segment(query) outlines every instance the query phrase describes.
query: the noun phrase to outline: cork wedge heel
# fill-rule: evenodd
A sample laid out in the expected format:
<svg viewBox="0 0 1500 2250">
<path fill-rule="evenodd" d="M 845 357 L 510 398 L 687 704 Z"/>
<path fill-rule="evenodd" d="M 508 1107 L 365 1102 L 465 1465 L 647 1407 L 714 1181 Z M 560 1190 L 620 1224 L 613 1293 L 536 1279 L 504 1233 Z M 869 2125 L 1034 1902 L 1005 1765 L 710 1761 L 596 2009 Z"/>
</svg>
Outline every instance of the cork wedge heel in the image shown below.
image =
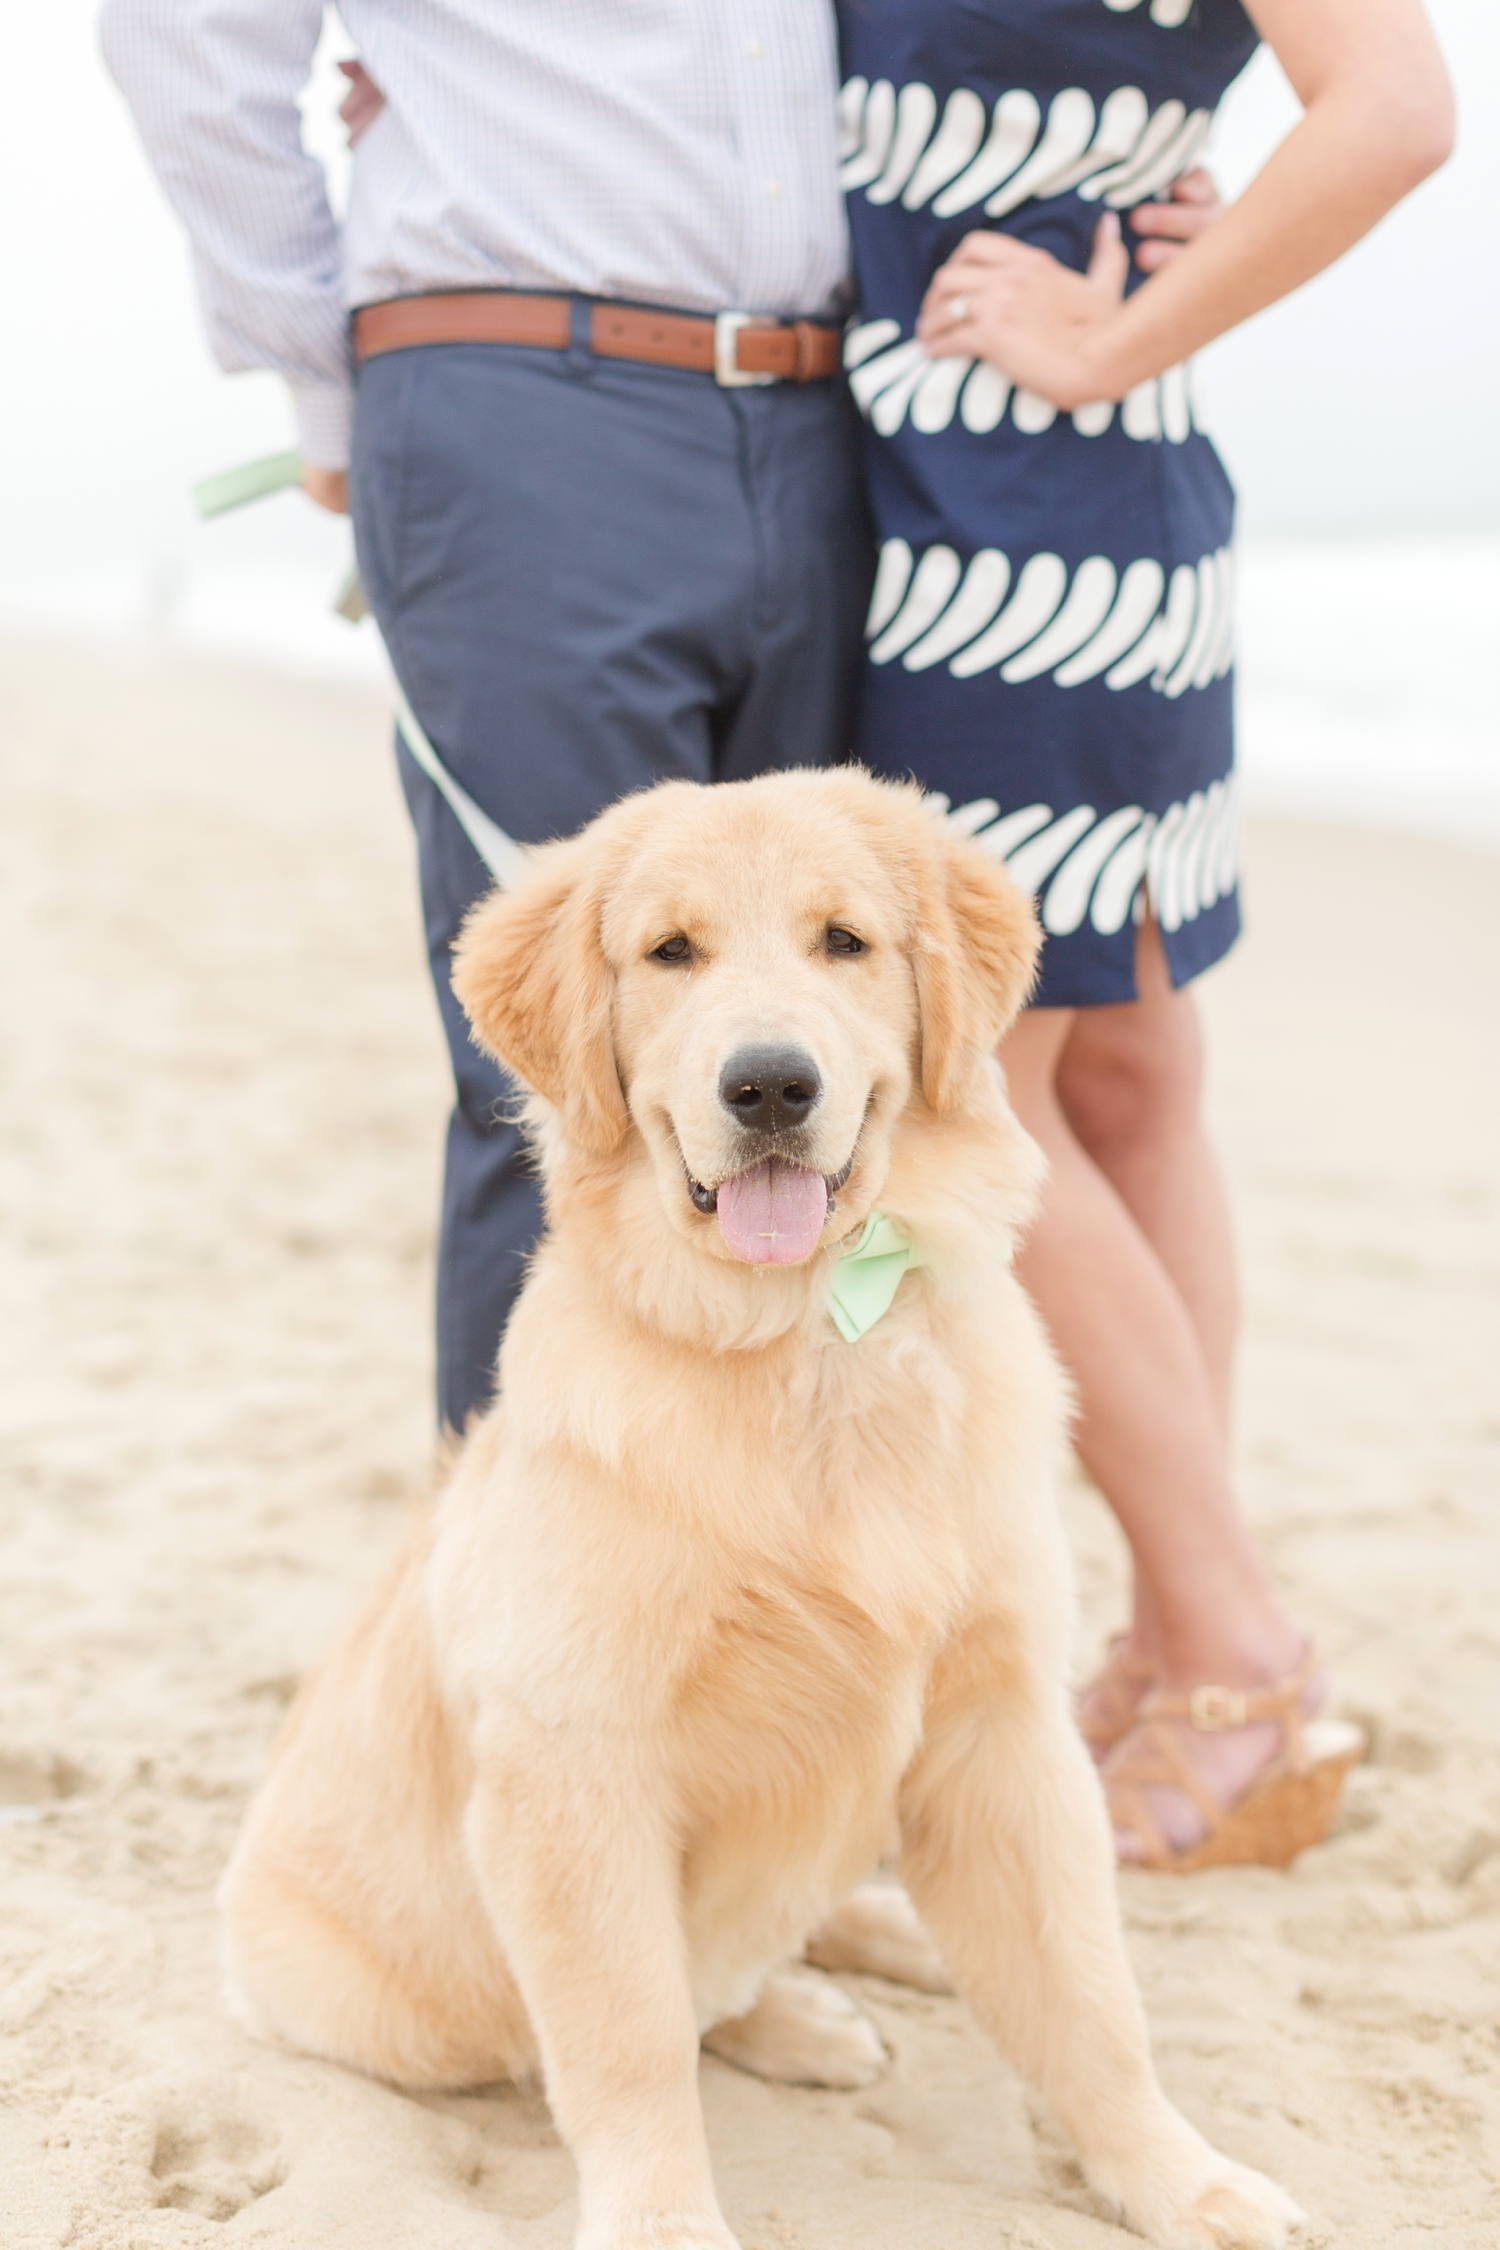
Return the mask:
<svg viewBox="0 0 1500 2250">
<path fill-rule="evenodd" d="M 1207 1684 L 1183 1693 L 1152 1690 L 1142 1702 L 1129 1736 L 1111 1756 L 1105 1777 L 1106 1799 L 1115 1829 L 1133 1834 L 1141 1847 L 1140 1863 L 1154 1870 L 1185 1874 L 1217 1866 L 1244 1865 L 1283 1867 L 1329 1833 L 1346 1774 L 1366 1753 L 1365 1735 L 1345 1722 L 1310 1720 L 1304 1715 L 1303 1700 L 1319 1666 L 1311 1648 L 1296 1672 L 1266 1690 L 1242 1690 Z M 1188 1756 L 1177 1733 L 1183 1723 L 1207 1734 L 1270 1722 L 1281 1728 L 1281 1748 L 1238 1798 L 1227 1804 L 1215 1796 Z M 1175 1788 L 1191 1800 L 1205 1825 L 1203 1835 L 1190 1846 L 1175 1849 L 1163 1833 L 1150 1804 L 1151 1789 Z"/>
</svg>

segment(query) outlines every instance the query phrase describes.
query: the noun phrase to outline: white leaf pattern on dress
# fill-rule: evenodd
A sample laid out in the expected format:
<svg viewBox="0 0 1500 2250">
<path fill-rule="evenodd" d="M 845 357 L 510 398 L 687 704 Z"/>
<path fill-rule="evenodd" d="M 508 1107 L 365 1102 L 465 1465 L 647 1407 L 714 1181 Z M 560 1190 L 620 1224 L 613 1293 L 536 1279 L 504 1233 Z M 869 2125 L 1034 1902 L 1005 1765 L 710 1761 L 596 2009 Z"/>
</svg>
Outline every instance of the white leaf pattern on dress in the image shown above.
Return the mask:
<svg viewBox="0 0 1500 2250">
<path fill-rule="evenodd" d="M 859 138 L 854 151 L 841 168 L 840 182 L 846 192 L 864 186 L 880 177 L 887 163 L 894 134 L 897 107 L 895 90 L 890 81 L 880 80 L 870 86 L 860 107 L 858 128 Z"/>
<path fill-rule="evenodd" d="M 1011 403 L 1012 421 L 1016 429 L 1024 434 L 1039 434 L 1049 428 L 1056 419 L 1058 410 L 1054 404 L 1039 393 L 1019 386 L 1014 392 Z"/>
<path fill-rule="evenodd" d="M 1094 437 L 1103 434 L 1111 424 L 1115 410 L 1114 401 L 1088 402 L 1073 411 L 1071 417 L 1075 430 L 1084 437 Z"/>
<path fill-rule="evenodd" d="M 1040 108 L 1034 96 L 1022 89 L 1012 89 L 999 98 L 993 111 L 989 137 L 971 165 L 936 196 L 931 207 L 935 216 L 944 219 L 981 202 L 1003 182 L 1030 153 L 1040 125 Z"/>
<path fill-rule="evenodd" d="M 974 434 L 984 434 L 997 427 L 1004 414 L 1011 390 L 1009 379 L 997 368 L 985 361 L 976 361 L 963 387 L 960 405 L 960 417 L 965 428 Z"/>
<path fill-rule="evenodd" d="M 963 565 L 954 549 L 941 544 L 928 547 L 923 553 L 898 611 L 869 651 L 871 662 L 883 663 L 906 649 L 935 622 L 947 606 L 963 575 Z"/>
<path fill-rule="evenodd" d="M 854 370 L 849 379 L 850 392 L 861 412 L 867 414 L 877 396 L 913 368 L 921 369 L 928 364 L 928 355 L 920 342 L 914 338 L 889 350 L 878 352 Z"/>
<path fill-rule="evenodd" d="M 880 176 L 865 189 L 868 201 L 879 206 L 893 201 L 901 192 L 928 144 L 936 118 L 936 98 L 931 89 L 918 80 L 903 87 L 898 98 L 895 126 L 889 155 Z"/>
<path fill-rule="evenodd" d="M 1022 843 L 1052 821 L 1052 807 L 1044 804 L 1034 804 L 995 820 L 991 827 L 975 830 L 975 841 L 982 835 L 985 848 L 1002 861 Z M 960 808 L 954 819 L 961 819 L 966 808 Z"/>
<path fill-rule="evenodd" d="M 1206 652 L 1211 660 L 1218 639 L 1220 580 L 1213 554 L 1202 557 L 1197 568 L 1197 594 L 1192 631 L 1183 654 L 1164 684 L 1163 692 L 1172 700 L 1181 695 L 1188 687 L 1207 683 L 1211 670 L 1202 683 L 1196 678 Z"/>
<path fill-rule="evenodd" d="M 1075 573 L 1066 598 L 1047 628 L 1020 654 L 1003 665 L 1001 679 L 1013 685 L 1055 670 L 1093 636 L 1110 611 L 1116 591 L 1116 572 L 1113 564 L 1101 555 L 1086 559 Z"/>
<path fill-rule="evenodd" d="M 952 655 L 976 637 L 996 614 L 1006 594 L 1010 577 L 1010 560 L 997 550 L 981 550 L 972 558 L 960 591 L 942 618 L 903 656 L 903 669 L 914 672 L 924 670 Z"/>
<path fill-rule="evenodd" d="M 1006 866 L 1018 886 L 1032 895 L 1039 893 L 1044 883 L 1083 835 L 1095 825 L 1096 815 L 1093 806 L 1083 805 L 1074 808 L 1035 835 L 1017 850 L 1007 855 Z"/>
<path fill-rule="evenodd" d="M 1055 553 L 1043 552 L 1030 557 L 1021 572 L 1009 601 L 994 622 L 970 645 L 950 660 L 950 675 L 963 680 L 993 668 L 1033 639 L 1052 619 L 1064 597 L 1068 578 L 1066 564 Z"/>
<path fill-rule="evenodd" d="M 957 405 L 959 392 L 975 362 L 963 357 L 945 357 L 932 362 L 911 403 L 910 418 L 912 428 L 923 434 L 934 434 L 950 426 Z"/>
<path fill-rule="evenodd" d="M 1164 372 L 1159 379 L 1159 410 L 1162 433 L 1171 443 L 1183 443 L 1192 427 L 1188 369 L 1186 363 L 1179 363 Z"/>
<path fill-rule="evenodd" d="M 841 85 L 837 105 L 837 153 L 842 164 L 858 153 L 862 141 L 863 115 L 869 83 L 862 77 L 852 77 Z"/>
<path fill-rule="evenodd" d="M 951 833 L 971 838 L 1005 866 L 1015 882 L 1038 898 L 1045 932 L 1067 937 L 1088 922 L 1100 935 L 1115 935 L 1124 927 L 1141 892 L 1164 930 L 1172 933 L 1231 894 L 1238 880 L 1240 848 L 1237 781 L 1232 773 L 1154 816 L 1131 804 L 1099 817 L 1092 806 L 1079 805 L 1055 816 L 1052 806 L 1036 802 L 1004 814 L 993 798 L 951 808 L 946 798 L 932 795 L 926 802 Z"/>
<path fill-rule="evenodd" d="M 1047 891 L 1043 907 L 1043 925 L 1048 935 L 1068 935 L 1083 924 L 1099 875 L 1124 836 L 1137 827 L 1143 818 L 1142 808 L 1133 805 L 1121 808 L 1098 821 L 1069 853 Z"/>
<path fill-rule="evenodd" d="M 901 332 L 899 322 L 888 317 L 850 327 L 846 332 L 843 349 L 843 361 L 846 371 L 851 370 L 898 338 Z"/>
<path fill-rule="evenodd" d="M 1166 575 L 1161 565 L 1152 558 L 1141 558 L 1131 563 L 1121 577 L 1118 594 L 1110 613 L 1093 636 L 1056 669 L 1055 684 L 1066 688 L 1081 684 L 1103 672 L 1137 643 L 1159 606 Z"/>
<path fill-rule="evenodd" d="M 946 660 L 952 677 L 965 680 L 999 667 L 1003 681 L 1014 685 L 1050 673 L 1057 687 L 1071 689 L 1103 674 L 1105 687 L 1116 693 L 1149 677 L 1153 690 L 1174 699 L 1224 676 L 1232 662 L 1234 577 L 1231 551 L 1225 547 L 1166 573 L 1160 561 L 1139 557 L 1118 574 L 1108 557 L 1088 556 L 1071 575 L 1060 556 L 1044 551 L 1030 556 L 1012 583 L 1012 560 L 997 549 L 979 549 L 965 566 L 952 546 L 934 543 L 915 564 L 908 542 L 895 538 L 882 547 L 866 630 L 870 662 L 884 664 L 901 655 L 906 669 L 918 672 Z"/>
<path fill-rule="evenodd" d="M 1110 176 L 1104 174 L 1081 184 L 1078 193 L 1087 200 L 1102 198 L 1108 208 L 1119 210 L 1130 208 L 1156 194 L 1192 167 L 1212 125 L 1212 112 L 1199 109 L 1187 115 L 1176 132 L 1149 163 L 1143 163 L 1138 153 L 1127 173 L 1105 189 L 1101 183 Z"/>
<path fill-rule="evenodd" d="M 1134 174 L 1153 166 L 1164 150 L 1171 146 L 1181 129 L 1187 113 L 1185 103 L 1172 97 L 1151 113 L 1135 145 L 1122 158 L 1080 184 L 1077 192 L 1084 201 L 1096 201 L 1119 189 Z"/>
<path fill-rule="evenodd" d="M 909 416 L 912 427 L 923 434 L 937 434 L 950 427 L 956 411 L 964 427 L 980 435 L 998 426 L 1009 405 L 1013 427 L 1027 435 L 1041 434 L 1055 423 L 1059 410 L 1035 391 L 1013 387 L 990 363 L 956 355 L 930 361 L 918 338 L 901 339 L 900 325 L 888 317 L 852 325 L 844 340 L 844 363 L 854 401 L 884 435 L 892 435 Z M 1128 436 L 1139 441 L 1182 443 L 1201 425 L 1194 415 L 1188 362 L 1133 387 L 1121 405 L 1121 425 Z M 1113 402 L 1092 402 L 1073 410 L 1069 420 L 1080 435 L 1095 438 L 1109 428 L 1116 412 Z M 929 378 L 906 387 L 878 416 L 872 413 L 873 402 L 921 362 L 925 362 Z"/>
<path fill-rule="evenodd" d="M 1030 156 L 983 205 L 988 216 L 1000 218 L 1031 197 L 1061 192 L 1060 184 L 1075 168 L 1089 146 L 1097 120 L 1093 100 L 1084 89 L 1073 87 L 1061 90 L 1050 105 L 1046 129 Z"/>
<path fill-rule="evenodd" d="M 940 126 L 911 177 L 902 196 L 903 208 L 917 210 L 972 162 L 984 140 L 989 115 L 980 96 L 970 88 L 959 88 L 949 96 Z"/>
<path fill-rule="evenodd" d="M 1164 429 L 1160 398 L 1160 379 L 1148 379 L 1132 387 L 1121 403 L 1121 423 L 1127 435 L 1139 441 L 1155 441 L 1163 436 Z"/>
<path fill-rule="evenodd" d="M 869 419 L 874 429 L 882 436 L 891 436 L 905 419 L 908 409 L 930 370 L 924 353 L 921 359 L 905 371 L 896 382 L 882 388 L 869 409 Z"/>
<path fill-rule="evenodd" d="M 1154 824 L 1149 818 L 1125 837 L 1109 858 L 1096 883 L 1087 912 L 1092 926 L 1102 935 L 1116 935 L 1130 916 L 1145 870 L 1150 838 Z"/>
<path fill-rule="evenodd" d="M 865 628 L 867 637 L 873 638 L 879 635 L 900 607 L 907 591 L 913 565 L 912 549 L 905 540 L 896 538 L 884 542 L 881 549 Z"/>
<path fill-rule="evenodd" d="M 1145 200 L 1190 167 L 1209 129 L 1212 114 L 1171 98 L 1152 111 L 1140 87 L 1114 88 L 1098 108 L 1082 87 L 1063 87 L 1049 104 L 1045 128 L 1038 99 L 1024 88 L 1008 89 L 989 110 L 977 91 L 960 87 L 948 96 L 939 122 L 937 94 L 924 81 L 910 81 L 898 91 L 890 81 L 850 78 L 841 89 L 839 103 L 840 180 L 846 193 L 862 189 L 876 205 L 899 200 L 907 211 L 930 207 L 943 220 L 981 204 L 990 218 L 1003 217 L 1028 200 L 1070 191 L 1118 210 Z"/>
</svg>

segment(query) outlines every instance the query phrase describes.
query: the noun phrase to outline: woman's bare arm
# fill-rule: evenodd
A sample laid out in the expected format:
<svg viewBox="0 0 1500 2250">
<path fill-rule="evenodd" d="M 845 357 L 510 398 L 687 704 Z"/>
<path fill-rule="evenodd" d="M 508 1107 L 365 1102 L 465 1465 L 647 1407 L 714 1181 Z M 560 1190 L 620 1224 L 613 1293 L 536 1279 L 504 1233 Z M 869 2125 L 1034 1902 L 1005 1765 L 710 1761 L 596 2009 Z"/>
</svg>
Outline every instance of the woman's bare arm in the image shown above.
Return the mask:
<svg viewBox="0 0 1500 2250">
<path fill-rule="evenodd" d="M 929 286 L 918 331 L 933 353 L 982 356 L 1066 409 L 1096 398 L 1117 398 L 1295 289 L 1338 258 L 1447 157 L 1452 147 L 1453 107 L 1449 78 L 1419 0 L 1246 0 L 1247 9 L 1304 104 L 1305 114 L 1235 205 L 1122 303 L 1126 255 L 1102 233 L 1089 274 L 1079 275 L 1031 246 L 994 231 L 970 234 Z"/>
</svg>

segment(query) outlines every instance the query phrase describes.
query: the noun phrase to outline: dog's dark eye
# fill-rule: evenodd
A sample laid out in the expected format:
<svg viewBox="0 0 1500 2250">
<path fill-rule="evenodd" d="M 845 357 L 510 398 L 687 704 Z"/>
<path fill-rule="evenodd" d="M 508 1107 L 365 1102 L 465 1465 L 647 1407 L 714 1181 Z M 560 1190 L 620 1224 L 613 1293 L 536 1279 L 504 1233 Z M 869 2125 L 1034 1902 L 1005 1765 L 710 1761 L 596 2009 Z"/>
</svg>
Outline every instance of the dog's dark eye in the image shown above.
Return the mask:
<svg viewBox="0 0 1500 2250">
<path fill-rule="evenodd" d="M 846 928 L 835 926 L 828 930 L 826 942 L 830 953 L 848 956 L 861 954 L 867 949 L 863 940 Z"/>
<path fill-rule="evenodd" d="M 688 961 L 691 957 L 692 948 L 687 938 L 679 934 L 669 938 L 652 950 L 650 957 L 661 962 L 672 964 Z"/>
</svg>

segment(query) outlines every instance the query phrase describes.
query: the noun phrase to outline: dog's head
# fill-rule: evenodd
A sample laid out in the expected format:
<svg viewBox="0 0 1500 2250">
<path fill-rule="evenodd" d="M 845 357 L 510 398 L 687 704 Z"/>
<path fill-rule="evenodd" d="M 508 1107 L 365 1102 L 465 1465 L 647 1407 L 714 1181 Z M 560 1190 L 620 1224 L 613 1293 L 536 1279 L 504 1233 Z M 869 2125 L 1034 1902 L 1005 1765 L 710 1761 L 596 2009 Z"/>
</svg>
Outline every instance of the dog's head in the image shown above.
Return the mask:
<svg viewBox="0 0 1500 2250">
<path fill-rule="evenodd" d="M 897 1123 L 915 1103 L 936 1118 L 960 1112 L 1032 980 L 1037 942 L 1033 908 L 996 864 L 974 845 L 947 837 L 912 787 L 881 783 L 854 769 L 785 773 L 713 789 L 672 782 L 618 804 L 573 839 L 537 850 L 523 882 L 476 908 L 457 947 L 454 985 L 479 1041 L 553 1108 L 568 1150 L 599 1162 L 647 1152 L 670 1224 L 713 1254 L 759 1266 L 796 1264 L 857 1227 L 882 1191 Z"/>
</svg>

